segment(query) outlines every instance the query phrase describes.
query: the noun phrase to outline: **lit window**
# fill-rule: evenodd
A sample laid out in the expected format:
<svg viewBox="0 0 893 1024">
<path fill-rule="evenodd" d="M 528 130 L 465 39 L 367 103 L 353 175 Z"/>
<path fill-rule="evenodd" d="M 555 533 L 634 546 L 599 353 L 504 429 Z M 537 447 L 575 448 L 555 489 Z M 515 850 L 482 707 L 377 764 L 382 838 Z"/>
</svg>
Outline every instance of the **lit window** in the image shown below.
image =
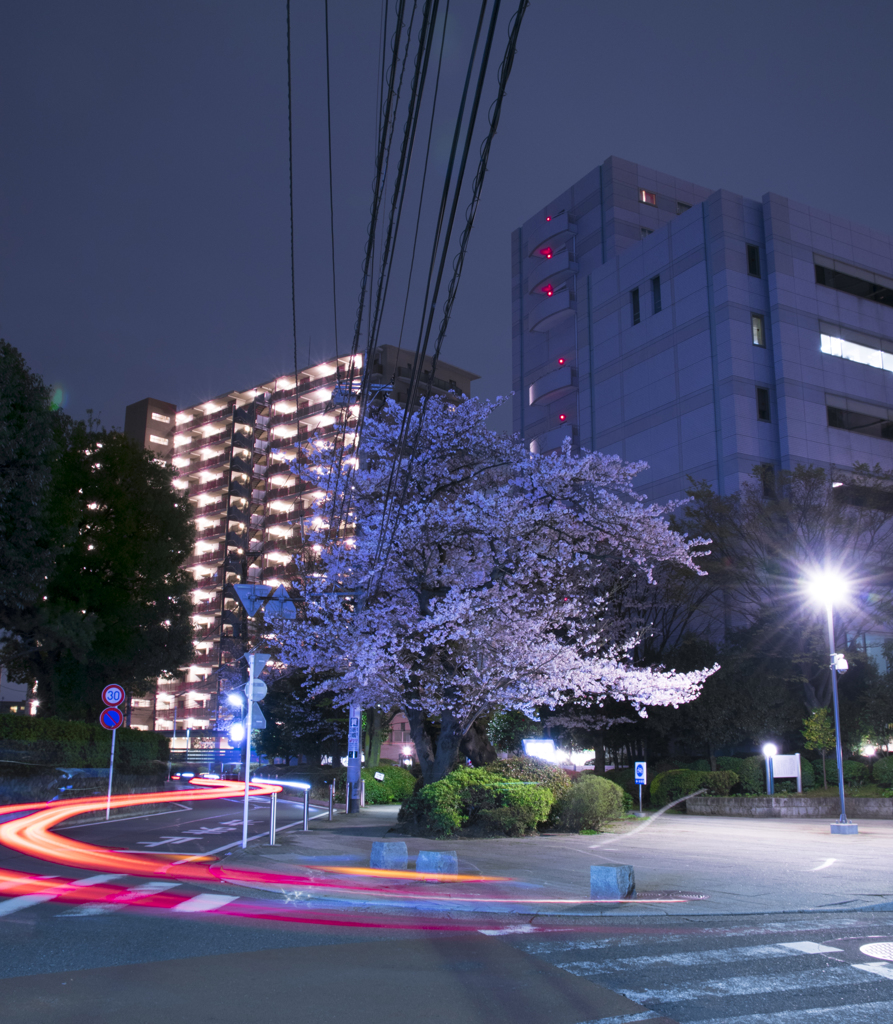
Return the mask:
<svg viewBox="0 0 893 1024">
<path fill-rule="evenodd" d="M 766 348 L 764 317 L 759 314 L 751 314 L 752 332 L 752 339 L 754 346 Z"/>
<path fill-rule="evenodd" d="M 759 247 L 755 245 L 747 245 L 747 255 L 748 275 L 760 278 L 761 276 L 760 256 Z"/>
<path fill-rule="evenodd" d="M 893 372 L 893 354 L 882 350 L 828 335 L 821 334 L 821 352 L 856 362 Z"/>
<path fill-rule="evenodd" d="M 168 424 L 171 422 L 170 417 L 160 414 L 161 413 L 152 412 L 151 416 L 152 420 L 163 423 Z"/>
<path fill-rule="evenodd" d="M 771 422 L 769 389 L 765 388 L 757 387 L 756 390 L 757 415 L 759 420 L 765 422 Z"/>
<path fill-rule="evenodd" d="M 638 288 L 633 288 L 630 294 L 631 298 L 632 320 L 633 325 L 639 324 L 641 319 L 640 308 L 640 296 Z"/>
<path fill-rule="evenodd" d="M 156 444 L 166 446 L 169 444 L 168 439 L 152 434 L 150 434 L 149 437 L 150 442 Z"/>
<path fill-rule="evenodd" d="M 656 199 L 656 193 L 643 189 L 639 190 L 639 201 L 642 203 L 653 206 L 657 206 Z"/>
</svg>

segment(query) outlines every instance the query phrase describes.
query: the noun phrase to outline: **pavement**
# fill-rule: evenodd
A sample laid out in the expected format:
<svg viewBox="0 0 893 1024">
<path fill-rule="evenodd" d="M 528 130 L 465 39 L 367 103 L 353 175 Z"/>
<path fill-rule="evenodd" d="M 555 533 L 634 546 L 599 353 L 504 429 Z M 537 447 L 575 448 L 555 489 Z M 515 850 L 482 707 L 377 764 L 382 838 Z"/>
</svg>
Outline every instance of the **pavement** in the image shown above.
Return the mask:
<svg viewBox="0 0 893 1024">
<path fill-rule="evenodd" d="M 828 821 L 807 819 L 738 819 L 672 813 L 617 823 L 609 832 L 593 836 L 550 834 L 519 838 L 435 840 L 404 836 L 395 831 L 397 806 L 372 806 L 349 818 L 339 813 L 332 822 L 315 820 L 309 832 L 294 830 L 279 837 L 275 847 L 255 842 L 248 850 L 234 849 L 221 861 L 228 867 L 248 867 L 281 875 L 300 874 L 329 881 L 345 878 L 345 889 L 291 891 L 277 882 L 265 888 L 266 893 L 317 908 L 343 908 L 444 915 L 489 914 L 549 917 L 660 915 L 768 914 L 850 910 L 893 911 L 893 821 L 865 820 L 855 836 L 831 835 Z M 413 878 L 403 879 L 351 877 L 322 869 L 367 867 L 373 841 L 405 841 L 411 869 L 420 850 L 456 850 L 460 875 L 471 876 L 468 880 L 426 885 Z M 637 898 L 624 902 L 592 902 L 589 898 L 589 867 L 594 864 L 631 864 L 635 871 Z M 374 886 L 375 892 L 358 891 L 356 885 Z"/>
</svg>

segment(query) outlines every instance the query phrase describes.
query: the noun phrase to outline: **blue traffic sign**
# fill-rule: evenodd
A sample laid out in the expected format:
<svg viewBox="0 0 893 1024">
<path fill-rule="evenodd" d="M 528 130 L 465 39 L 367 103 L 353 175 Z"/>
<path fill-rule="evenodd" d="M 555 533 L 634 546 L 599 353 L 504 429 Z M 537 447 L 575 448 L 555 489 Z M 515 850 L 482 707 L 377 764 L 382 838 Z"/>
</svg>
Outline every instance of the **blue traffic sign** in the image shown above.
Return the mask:
<svg viewBox="0 0 893 1024">
<path fill-rule="evenodd" d="M 124 717 L 121 711 L 115 707 L 107 707 L 100 713 L 99 720 L 101 725 L 108 730 L 115 730 L 121 726 L 124 721 Z"/>
<path fill-rule="evenodd" d="M 635 775 L 634 780 L 635 784 L 642 785 L 646 784 L 646 762 L 635 762 Z"/>
</svg>

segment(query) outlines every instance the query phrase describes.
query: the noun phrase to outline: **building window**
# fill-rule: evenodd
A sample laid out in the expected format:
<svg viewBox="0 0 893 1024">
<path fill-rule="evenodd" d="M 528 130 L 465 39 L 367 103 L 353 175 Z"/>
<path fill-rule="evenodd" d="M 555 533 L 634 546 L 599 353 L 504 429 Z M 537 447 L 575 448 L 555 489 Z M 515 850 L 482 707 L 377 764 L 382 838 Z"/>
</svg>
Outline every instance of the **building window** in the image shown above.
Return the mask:
<svg viewBox="0 0 893 1024">
<path fill-rule="evenodd" d="M 821 352 L 856 362 L 893 372 L 893 354 L 884 350 L 856 343 L 837 337 L 821 334 L 820 339 Z"/>
<path fill-rule="evenodd" d="M 748 275 L 761 278 L 760 256 L 759 247 L 754 245 L 747 245 L 747 255 Z"/>
<path fill-rule="evenodd" d="M 661 290 L 660 275 L 651 278 L 651 283 L 653 302 L 653 313 L 658 313 L 662 310 L 661 297 Z"/>
<path fill-rule="evenodd" d="M 764 316 L 755 313 L 751 315 L 752 337 L 753 345 L 765 348 L 766 346 Z"/>
<path fill-rule="evenodd" d="M 686 203 L 681 202 L 677 202 L 676 207 L 677 216 L 691 209 L 691 205 Z"/>
<path fill-rule="evenodd" d="M 151 412 L 151 418 L 152 420 L 166 424 L 168 424 L 171 422 L 170 417 L 156 412 Z"/>
<path fill-rule="evenodd" d="M 634 288 L 630 293 L 631 297 L 632 319 L 633 325 L 639 324 L 641 319 L 640 308 L 640 294 L 638 288 Z"/>
<path fill-rule="evenodd" d="M 762 494 L 765 499 L 774 499 L 776 496 L 775 473 L 774 468 L 771 464 L 762 464 L 760 467 L 760 474 L 762 485 Z"/>
<path fill-rule="evenodd" d="M 818 265 L 815 265 L 815 271 L 816 283 L 831 288 L 873 301 L 888 305 L 893 307 L 893 289 L 889 288 L 861 278 Z"/>
<path fill-rule="evenodd" d="M 643 239 L 647 237 L 654 232 L 652 231 L 654 230 L 643 227 L 640 230 L 640 237 Z"/>
<path fill-rule="evenodd" d="M 769 391 L 767 388 L 757 387 L 756 390 L 757 415 L 759 420 L 765 422 L 771 422 L 770 403 Z"/>
<path fill-rule="evenodd" d="M 656 197 L 656 193 L 643 189 L 639 189 L 639 201 L 642 203 L 653 206 L 657 206 Z"/>
<path fill-rule="evenodd" d="M 827 406 L 827 421 L 829 427 L 851 431 L 893 441 L 893 420 L 889 419 L 890 414 L 879 410 L 877 414 L 863 413 L 835 407 Z"/>
<path fill-rule="evenodd" d="M 168 446 L 168 439 L 152 434 L 150 434 L 149 437 L 150 442 L 156 444 L 164 446 Z"/>
</svg>

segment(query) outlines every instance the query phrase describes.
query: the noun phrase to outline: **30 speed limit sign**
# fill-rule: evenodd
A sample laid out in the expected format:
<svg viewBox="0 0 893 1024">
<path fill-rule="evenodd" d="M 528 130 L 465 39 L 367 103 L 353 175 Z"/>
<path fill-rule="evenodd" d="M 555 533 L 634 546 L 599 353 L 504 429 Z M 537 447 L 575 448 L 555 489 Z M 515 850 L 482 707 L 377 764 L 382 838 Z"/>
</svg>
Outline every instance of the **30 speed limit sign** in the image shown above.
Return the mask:
<svg viewBox="0 0 893 1024">
<path fill-rule="evenodd" d="M 107 706 L 116 707 L 124 702 L 126 695 L 125 690 L 119 684 L 110 684 L 105 687 L 102 692 L 102 700 Z"/>
</svg>

